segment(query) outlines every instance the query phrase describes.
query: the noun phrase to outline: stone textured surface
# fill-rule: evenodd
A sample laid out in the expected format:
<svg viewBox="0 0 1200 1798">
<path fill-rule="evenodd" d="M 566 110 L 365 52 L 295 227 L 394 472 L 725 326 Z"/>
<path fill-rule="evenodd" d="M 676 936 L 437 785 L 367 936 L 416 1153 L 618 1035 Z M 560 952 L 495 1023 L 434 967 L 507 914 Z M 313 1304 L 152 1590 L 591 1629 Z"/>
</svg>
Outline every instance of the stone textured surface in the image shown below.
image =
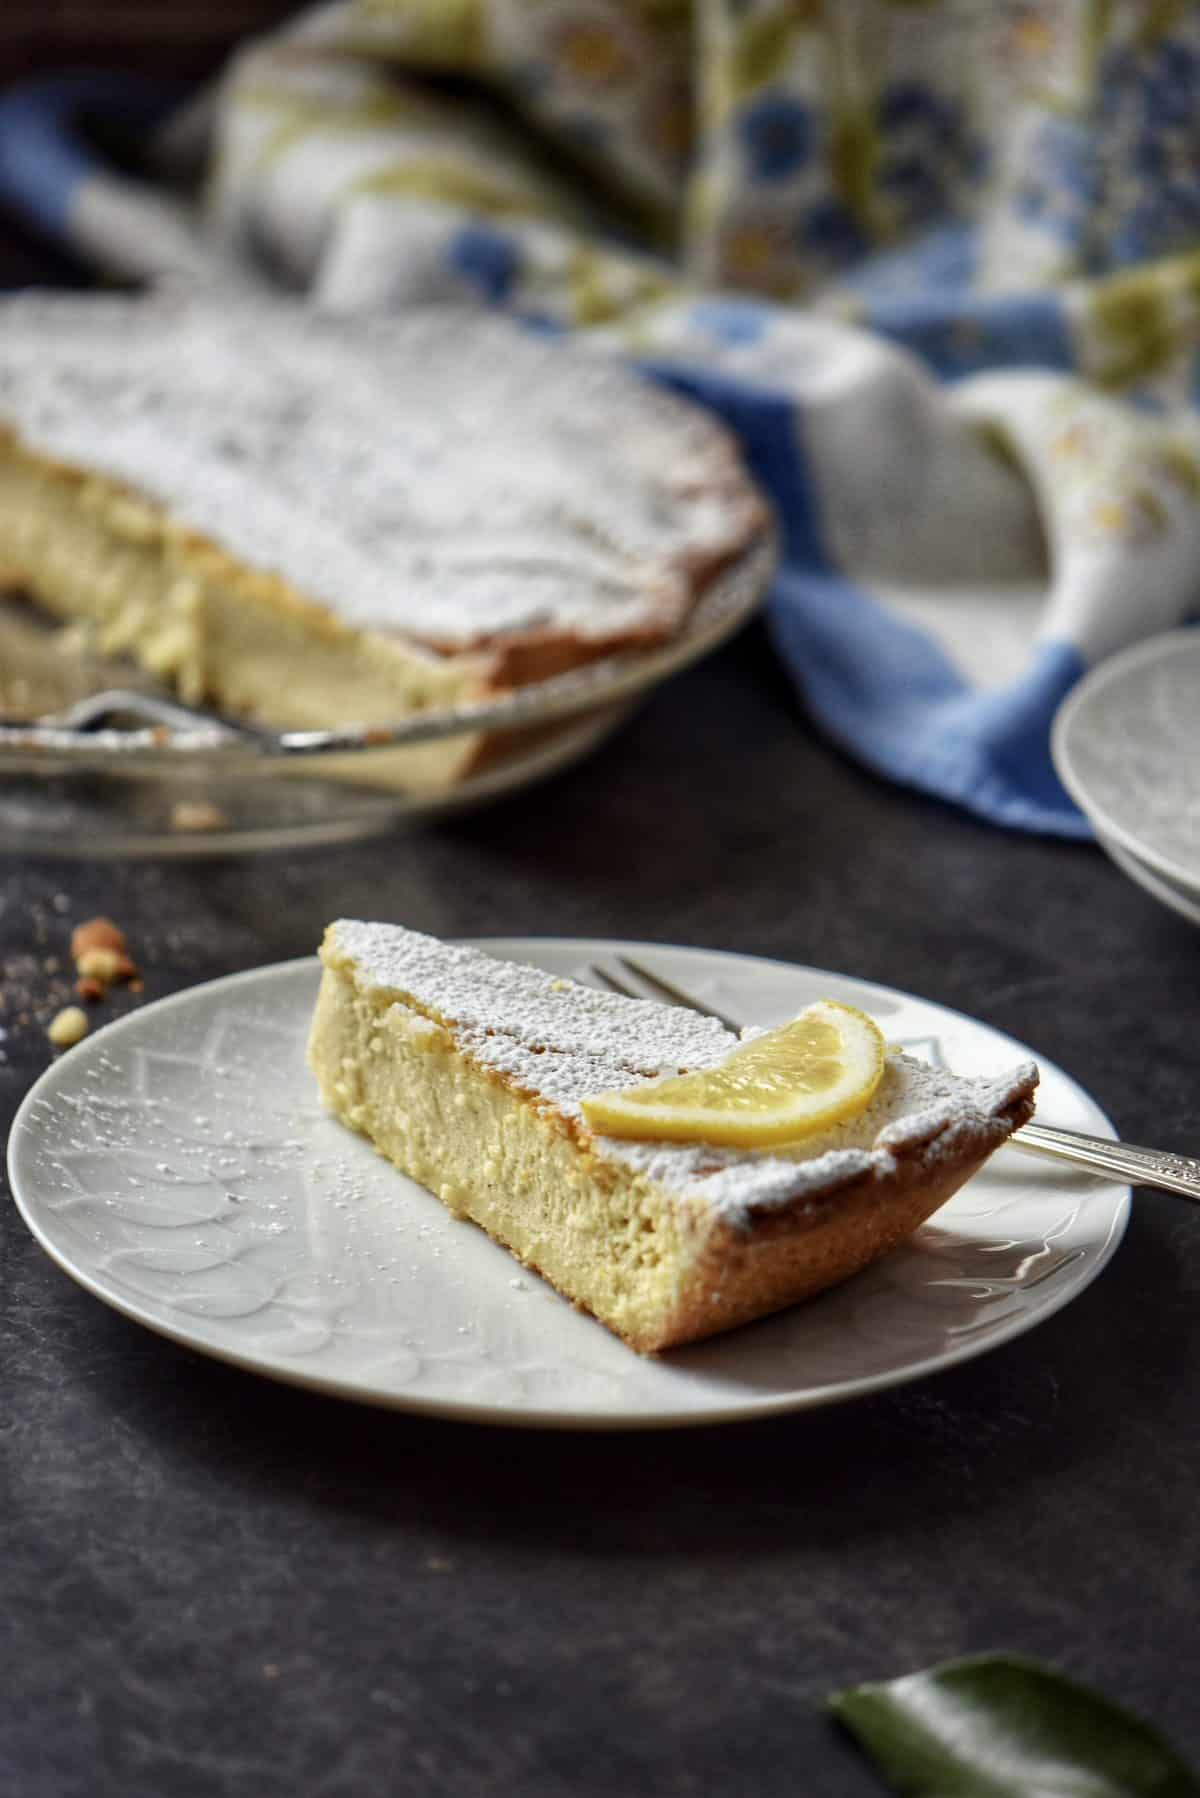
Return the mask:
<svg viewBox="0 0 1200 1798">
<path fill-rule="evenodd" d="M 373 1413 L 271 1386 L 158 1341 L 74 1288 L 30 1241 L 4 1194 L 0 1439 L 9 1493 L 0 1516 L 8 1669 L 0 1702 L 0 1770 L 26 1798 L 158 1798 L 158 1794 L 571 1794 L 756 1792 L 866 1798 L 878 1787 L 821 1713 L 826 1691 L 961 1651 L 1004 1647 L 1043 1655 L 1139 1705 L 1199 1758 L 1197 1711 L 1179 1666 L 1196 1652 L 1195 1371 L 1200 1361 L 1200 1217 L 1182 1201 L 1143 1194 L 1117 1262 L 1081 1300 L 1027 1339 L 966 1368 L 847 1409 L 724 1432 L 591 1439 L 511 1434 Z M 220 973 L 310 951 L 335 913 L 368 912 L 440 932 L 625 933 L 809 960 L 918 991 L 1022 1035 L 1085 1082 L 1130 1138 L 1200 1148 L 1194 1045 L 1200 937 L 1122 878 L 1097 851 L 1007 837 L 872 781 L 812 737 L 756 633 L 663 691 L 616 740 L 571 775 L 473 818 L 353 851 L 187 866 L 3 865 L 4 1120 L 50 1053 L 37 1025 L 16 1025 L 26 992 L 48 1005 L 72 922 L 104 910 L 127 929 L 151 997 Z"/>
<path fill-rule="evenodd" d="M 822 1713 L 826 1692 L 966 1650 L 1009 1649 L 1041 1655 L 1142 1709 L 1200 1762 L 1200 1719 L 1187 1669 L 1196 1659 L 1200 1215 L 1181 1200 L 1142 1194 L 1115 1264 L 1082 1299 L 1029 1337 L 963 1369 L 846 1409 L 701 1434 L 569 1438 L 487 1430 L 364 1411 L 261 1382 L 152 1337 L 77 1290 L 35 1246 L 0 1192 L 0 1786 L 25 1798 L 417 1798 L 448 1793 L 556 1798 L 755 1792 L 759 1798 L 869 1798 L 881 1788 Z M 146 999 L 231 970 L 309 952 L 338 912 L 394 918 L 437 933 L 606 933 L 699 943 L 803 960 L 895 984 L 969 1011 L 1033 1043 L 1089 1087 L 1130 1139 L 1200 1151 L 1194 1024 L 1200 1004 L 1200 936 L 1133 886 L 1095 850 L 1008 837 L 874 781 L 814 738 L 756 633 L 662 691 L 600 754 L 567 776 L 471 818 L 356 850 L 177 866 L 0 862 L 0 1130 L 50 1053 L 31 1006 L 51 1011 L 72 923 L 102 910 L 123 925 L 146 972 Z"/>
</svg>

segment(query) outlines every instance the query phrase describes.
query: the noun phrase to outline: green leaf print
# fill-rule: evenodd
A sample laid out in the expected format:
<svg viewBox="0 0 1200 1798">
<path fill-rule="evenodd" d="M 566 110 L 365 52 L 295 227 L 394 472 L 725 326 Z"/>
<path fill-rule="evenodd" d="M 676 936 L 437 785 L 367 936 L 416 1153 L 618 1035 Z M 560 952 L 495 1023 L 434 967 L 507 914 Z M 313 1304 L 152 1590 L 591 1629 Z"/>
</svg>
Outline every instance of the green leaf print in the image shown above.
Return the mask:
<svg viewBox="0 0 1200 1798">
<path fill-rule="evenodd" d="M 730 81 L 735 98 L 745 97 L 774 80 L 787 64 L 798 26 L 817 9 L 809 5 L 790 5 L 751 19 L 738 29 L 731 52 Z"/>
<path fill-rule="evenodd" d="M 1163 367 L 1181 346 L 1173 321 L 1170 300 L 1162 272 L 1148 269 L 1117 276 L 1098 284 L 1090 297 L 1087 324 L 1097 350 L 1095 376 L 1103 385 L 1119 387 L 1152 374 Z"/>
</svg>

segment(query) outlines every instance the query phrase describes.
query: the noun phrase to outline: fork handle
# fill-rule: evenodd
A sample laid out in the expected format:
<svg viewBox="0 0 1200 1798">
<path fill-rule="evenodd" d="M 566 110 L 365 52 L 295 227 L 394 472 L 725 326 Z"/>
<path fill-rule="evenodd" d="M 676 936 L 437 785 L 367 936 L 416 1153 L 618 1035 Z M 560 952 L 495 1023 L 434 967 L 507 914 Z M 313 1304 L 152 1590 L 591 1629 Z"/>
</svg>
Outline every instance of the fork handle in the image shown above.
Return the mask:
<svg viewBox="0 0 1200 1798">
<path fill-rule="evenodd" d="M 1102 1174 L 1118 1177 L 1136 1185 L 1160 1188 L 1200 1202 L 1200 1161 L 1190 1157 L 1059 1130 L 1035 1122 L 1020 1127 L 1009 1140 L 1013 1146 L 1043 1155 L 1067 1160 Z"/>
</svg>

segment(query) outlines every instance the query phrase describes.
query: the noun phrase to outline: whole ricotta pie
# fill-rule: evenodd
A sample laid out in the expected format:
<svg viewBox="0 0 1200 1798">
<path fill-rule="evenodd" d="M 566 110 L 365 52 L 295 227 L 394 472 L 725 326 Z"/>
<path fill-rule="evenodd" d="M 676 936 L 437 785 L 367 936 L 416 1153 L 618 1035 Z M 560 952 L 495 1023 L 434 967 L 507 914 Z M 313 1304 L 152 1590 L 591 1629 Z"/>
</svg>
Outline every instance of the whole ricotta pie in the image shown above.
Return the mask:
<svg viewBox="0 0 1200 1798">
<path fill-rule="evenodd" d="M 726 432 L 704 412 L 613 363 L 463 307 L 372 319 L 323 315 L 298 304 L 219 294 L 128 297 L 26 294 L 0 301 L 0 577 L 59 619 L 87 629 L 101 654 L 128 654 L 190 701 L 275 726 L 381 725 L 534 681 L 619 650 L 652 647 L 678 632 L 713 575 L 767 531 L 767 512 Z M 411 779 L 450 780 L 476 766 L 487 744 L 474 735 L 398 751 L 397 763 Z"/>
<path fill-rule="evenodd" d="M 605 1091 L 713 1066 L 727 1058 L 739 1041 L 718 1022 L 681 1008 L 606 994 L 393 925 L 342 920 L 330 925 L 320 952 L 324 968 L 308 1053 L 326 1107 L 455 1212 L 477 1224 L 640 1352 L 659 1351 L 730 1329 L 844 1280 L 909 1236 L 1031 1115 L 1037 1073 L 1029 1063 L 989 1079 L 960 1078 L 891 1050 L 872 1100 L 859 1114 L 784 1151 L 757 1152 L 693 1143 L 617 1140 L 587 1128 L 582 1102 Z"/>
</svg>

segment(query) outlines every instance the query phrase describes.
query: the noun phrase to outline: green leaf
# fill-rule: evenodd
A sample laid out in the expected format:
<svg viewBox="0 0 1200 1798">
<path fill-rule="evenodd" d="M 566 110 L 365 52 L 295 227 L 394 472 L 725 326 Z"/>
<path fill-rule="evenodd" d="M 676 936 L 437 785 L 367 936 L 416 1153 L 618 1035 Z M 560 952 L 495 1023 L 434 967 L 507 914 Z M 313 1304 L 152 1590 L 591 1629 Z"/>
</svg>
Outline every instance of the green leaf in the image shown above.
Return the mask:
<svg viewBox="0 0 1200 1798">
<path fill-rule="evenodd" d="M 832 1696 L 830 1706 L 894 1789 L 913 1798 L 1200 1798 L 1200 1783 L 1167 1743 L 1137 1717 L 1048 1667 L 1029 1660 L 997 1655 L 955 1660 L 891 1682 L 864 1685 Z"/>
</svg>

